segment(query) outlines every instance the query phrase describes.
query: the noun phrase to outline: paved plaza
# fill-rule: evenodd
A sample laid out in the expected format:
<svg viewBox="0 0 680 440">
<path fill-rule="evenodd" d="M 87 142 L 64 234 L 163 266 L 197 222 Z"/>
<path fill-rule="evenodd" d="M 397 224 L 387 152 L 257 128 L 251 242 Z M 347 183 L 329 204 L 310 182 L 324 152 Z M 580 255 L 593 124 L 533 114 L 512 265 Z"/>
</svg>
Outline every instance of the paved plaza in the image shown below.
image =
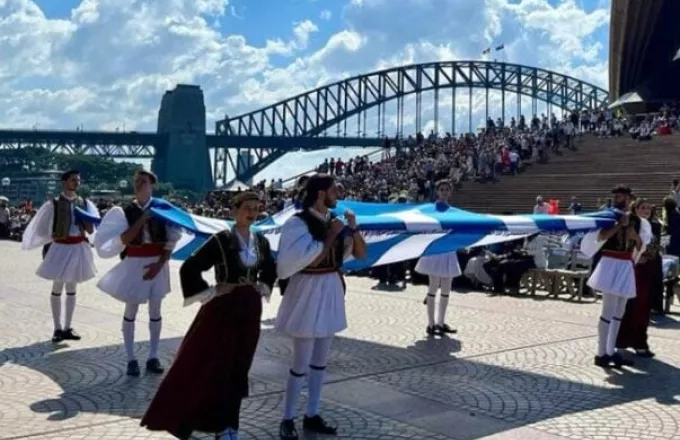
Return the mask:
<svg viewBox="0 0 680 440">
<path fill-rule="evenodd" d="M 351 278 L 346 300 L 350 327 L 336 339 L 323 398 L 323 414 L 339 426 L 339 437 L 355 439 L 515 439 L 519 440 L 598 439 L 680 439 L 680 341 L 679 322 L 667 317 L 650 329 L 652 347 L 658 358 L 638 361 L 634 369 L 606 372 L 592 365 L 599 304 L 528 298 L 492 297 L 482 293 L 454 294 L 449 307 L 449 323 L 460 330 L 453 338 L 425 339 L 424 287 L 409 287 L 406 291 L 376 292 L 372 280 Z M 34 275 L 41 253 L 21 251 L 17 243 L 0 242 L 0 439 L 95 440 L 171 439 L 167 434 L 147 432 L 138 423 L 161 379 L 151 376 L 127 377 L 121 330 L 122 305 L 95 289 L 96 279 L 80 287 L 74 325 L 84 340 L 56 345 L 51 343 L 52 321 L 49 309 L 50 284 Z M 246 439 L 276 440 L 290 353 L 290 341 L 271 330 L 280 297 L 277 292 L 265 307 L 262 338 L 251 376 L 251 397 L 244 402 L 241 435 Z M 162 361 L 168 366 L 198 307 L 182 308 L 177 276 L 177 262 L 172 262 L 174 291 L 164 303 Z M 137 321 L 139 360 L 146 359 L 148 335 L 146 309 L 142 309 Z M 115 260 L 98 261 L 100 274 L 115 264 Z"/>
</svg>

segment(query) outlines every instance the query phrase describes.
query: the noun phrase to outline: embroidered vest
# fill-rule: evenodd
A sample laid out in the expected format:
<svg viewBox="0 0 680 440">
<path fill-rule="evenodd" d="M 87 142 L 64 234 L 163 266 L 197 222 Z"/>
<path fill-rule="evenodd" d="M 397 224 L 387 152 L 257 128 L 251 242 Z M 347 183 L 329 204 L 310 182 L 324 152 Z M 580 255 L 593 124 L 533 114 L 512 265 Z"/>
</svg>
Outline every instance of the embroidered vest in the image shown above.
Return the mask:
<svg viewBox="0 0 680 440">
<path fill-rule="evenodd" d="M 56 239 L 62 239 L 69 236 L 72 224 L 76 224 L 79 228 L 82 234 L 84 230 L 83 225 L 73 216 L 72 202 L 77 207 L 85 209 L 86 205 L 85 201 L 82 197 L 77 197 L 72 201 L 61 195 L 53 199 L 53 211 L 54 211 L 52 227 L 52 237 Z"/>
<path fill-rule="evenodd" d="M 255 264 L 249 267 L 244 264 L 239 254 L 241 250 L 241 244 L 231 231 L 224 230 L 216 235 L 222 256 L 222 261 L 214 266 L 216 283 L 237 284 L 256 284 L 258 281 L 258 274 L 264 255 L 268 252 L 265 242 L 266 238 L 258 233 L 252 235 L 255 242 L 255 250 L 257 257 Z"/>
<path fill-rule="evenodd" d="M 316 273 L 325 273 L 338 271 L 342 268 L 344 255 L 344 234 L 339 234 L 334 245 L 327 254 L 326 258 L 317 265 L 313 267 L 308 267 L 302 270 L 301 273 L 313 274 Z M 304 210 L 295 215 L 305 222 L 313 239 L 317 241 L 324 242 L 329 231 L 331 222 L 336 217 L 332 212 L 329 220 L 324 222 L 308 210 Z"/>
<path fill-rule="evenodd" d="M 159 220 L 153 217 L 147 221 L 147 226 L 150 237 L 152 243 L 156 243 L 163 244 L 167 242 L 167 232 L 164 224 Z M 129 226 L 131 226 L 144 214 L 144 210 L 133 201 L 123 208 L 124 213 Z M 143 230 L 129 243 L 134 246 L 138 246 L 143 244 Z M 126 255 L 125 249 L 120 255 L 120 259 L 124 259 Z"/>
<path fill-rule="evenodd" d="M 627 239 L 627 233 L 629 228 L 633 228 L 639 235 L 641 226 L 641 222 L 640 218 L 634 215 L 630 215 L 629 224 L 626 228 L 620 228 L 615 235 L 614 235 L 607 240 L 602 247 L 601 250 L 624 252 L 632 252 L 635 248 L 635 243 Z"/>
</svg>

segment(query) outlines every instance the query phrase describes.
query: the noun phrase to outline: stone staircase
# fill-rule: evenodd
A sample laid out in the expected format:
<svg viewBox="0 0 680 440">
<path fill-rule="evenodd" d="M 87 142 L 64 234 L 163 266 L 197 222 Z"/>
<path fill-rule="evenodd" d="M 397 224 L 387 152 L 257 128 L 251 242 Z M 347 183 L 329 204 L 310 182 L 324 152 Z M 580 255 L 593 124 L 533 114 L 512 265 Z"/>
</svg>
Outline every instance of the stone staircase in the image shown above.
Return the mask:
<svg viewBox="0 0 680 440">
<path fill-rule="evenodd" d="M 647 198 L 654 204 L 661 205 L 664 197 L 668 195 L 672 180 L 680 177 L 680 135 L 657 137 L 650 141 L 639 143 L 628 137 L 601 139 L 585 134 L 578 144 L 578 151 L 565 151 L 562 156 L 551 155 L 549 163 L 532 165 L 522 174 L 515 176 L 502 176 L 498 183 L 482 183 L 464 182 L 462 189 L 454 193 L 453 204 L 459 208 L 482 213 L 493 213 L 512 212 L 516 214 L 531 212 L 537 195 L 541 195 L 546 202 L 551 199 L 560 200 L 561 213 L 566 213 L 572 196 L 576 196 L 587 211 L 598 208 L 597 199 L 605 200 L 610 197 L 611 188 L 618 184 L 628 184 L 638 196 Z"/>
</svg>

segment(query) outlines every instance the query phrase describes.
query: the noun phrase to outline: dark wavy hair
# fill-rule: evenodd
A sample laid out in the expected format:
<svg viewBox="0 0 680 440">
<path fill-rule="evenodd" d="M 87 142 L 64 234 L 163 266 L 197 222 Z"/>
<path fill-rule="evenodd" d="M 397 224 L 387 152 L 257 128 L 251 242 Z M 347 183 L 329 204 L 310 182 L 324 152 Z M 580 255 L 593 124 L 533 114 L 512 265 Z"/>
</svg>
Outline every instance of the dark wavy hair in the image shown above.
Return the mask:
<svg viewBox="0 0 680 440">
<path fill-rule="evenodd" d="M 303 208 L 308 208 L 314 205 L 317 201 L 319 192 L 328 190 L 335 185 L 335 177 L 331 175 L 318 173 L 312 176 L 308 179 L 305 185 L 303 198 L 302 199 Z"/>
</svg>

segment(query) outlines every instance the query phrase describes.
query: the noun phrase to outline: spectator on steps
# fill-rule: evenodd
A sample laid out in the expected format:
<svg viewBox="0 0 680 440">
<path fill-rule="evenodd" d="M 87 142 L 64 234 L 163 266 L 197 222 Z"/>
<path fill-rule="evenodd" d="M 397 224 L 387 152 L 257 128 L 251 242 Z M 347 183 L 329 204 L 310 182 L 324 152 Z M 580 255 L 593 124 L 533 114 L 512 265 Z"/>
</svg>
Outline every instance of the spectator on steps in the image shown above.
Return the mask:
<svg viewBox="0 0 680 440">
<path fill-rule="evenodd" d="M 544 202 L 542 196 L 538 195 L 536 199 L 536 204 L 533 209 L 533 213 L 536 214 L 548 214 L 549 212 L 549 204 Z"/>
</svg>

